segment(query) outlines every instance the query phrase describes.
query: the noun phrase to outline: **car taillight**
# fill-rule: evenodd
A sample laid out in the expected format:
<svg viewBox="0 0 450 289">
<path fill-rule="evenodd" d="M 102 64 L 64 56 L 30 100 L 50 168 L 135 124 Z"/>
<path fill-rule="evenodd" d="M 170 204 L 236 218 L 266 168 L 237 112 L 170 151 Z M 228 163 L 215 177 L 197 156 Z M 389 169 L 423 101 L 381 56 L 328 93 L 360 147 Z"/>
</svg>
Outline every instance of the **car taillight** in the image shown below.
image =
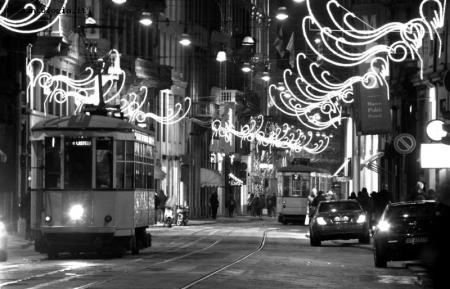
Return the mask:
<svg viewBox="0 0 450 289">
<path fill-rule="evenodd" d="M 316 220 L 319 225 L 326 225 L 326 221 L 322 218 L 324 217 L 318 217 Z"/>
<path fill-rule="evenodd" d="M 390 229 L 391 225 L 386 221 L 380 221 L 378 225 L 377 226 L 380 231 L 388 231 Z"/>
<path fill-rule="evenodd" d="M 364 223 L 366 220 L 366 216 L 364 215 L 360 215 L 357 220 L 357 223 Z"/>
</svg>

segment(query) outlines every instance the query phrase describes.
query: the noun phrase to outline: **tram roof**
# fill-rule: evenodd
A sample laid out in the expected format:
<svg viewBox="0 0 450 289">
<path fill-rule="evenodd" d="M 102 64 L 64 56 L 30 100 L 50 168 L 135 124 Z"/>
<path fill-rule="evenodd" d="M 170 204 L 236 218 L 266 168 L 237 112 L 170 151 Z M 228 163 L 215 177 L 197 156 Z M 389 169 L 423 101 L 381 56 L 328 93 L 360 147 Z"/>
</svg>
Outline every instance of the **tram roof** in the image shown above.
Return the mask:
<svg viewBox="0 0 450 289">
<path fill-rule="evenodd" d="M 325 169 L 315 167 L 311 167 L 302 165 L 294 165 L 290 166 L 284 167 L 277 169 L 278 172 L 313 172 L 324 173 L 328 173 L 330 172 Z"/>
<path fill-rule="evenodd" d="M 149 135 L 150 131 L 128 122 L 117 118 L 104 116 L 80 114 L 81 115 L 57 117 L 42 121 L 33 126 L 31 130 L 34 131 L 78 131 L 82 130 L 87 131 L 120 131 L 124 132 L 139 131 Z"/>
</svg>

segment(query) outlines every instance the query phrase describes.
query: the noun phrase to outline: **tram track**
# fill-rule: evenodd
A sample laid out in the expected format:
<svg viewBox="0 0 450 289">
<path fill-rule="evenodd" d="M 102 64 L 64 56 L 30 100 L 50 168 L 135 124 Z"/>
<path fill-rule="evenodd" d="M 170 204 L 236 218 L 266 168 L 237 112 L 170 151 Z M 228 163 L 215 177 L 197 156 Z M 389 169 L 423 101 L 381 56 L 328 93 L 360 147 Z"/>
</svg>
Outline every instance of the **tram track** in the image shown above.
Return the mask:
<svg viewBox="0 0 450 289">
<path fill-rule="evenodd" d="M 228 264 L 223 266 L 222 267 L 211 272 L 179 288 L 182 289 L 187 289 L 215 275 L 226 269 L 239 263 L 257 253 L 262 250 L 265 244 L 268 230 L 265 230 L 260 244 L 255 250 L 247 254 Z"/>
<path fill-rule="evenodd" d="M 163 245 L 158 248 L 168 248 L 172 253 L 192 246 L 213 235 L 219 230 L 215 228 L 206 228 L 199 231 L 196 231 L 190 234 L 183 236 Z M 46 287 L 60 283 L 69 281 L 76 279 L 94 275 L 100 272 L 102 272 L 128 266 L 144 260 L 143 258 L 139 258 L 131 260 L 113 266 L 103 267 L 98 270 L 92 270 L 89 274 L 79 275 L 73 275 L 66 273 L 70 276 L 64 278 L 31 287 L 27 287 L 37 289 Z M 34 275 L 18 279 L 0 283 L 0 288 L 5 288 L 5 286 L 12 286 L 33 280 L 49 277 L 71 271 L 79 268 L 79 265 L 74 265 L 61 269 Z M 206 231 L 211 231 L 211 232 L 192 241 L 181 246 L 179 244 L 183 240 L 198 234 L 208 232 Z M 151 265 L 144 266 L 150 268 L 150 267 L 180 259 L 180 256 L 171 259 L 157 262 Z M 156 253 L 148 256 L 150 258 L 155 258 L 163 253 Z M 219 242 L 222 239 L 220 239 L 209 246 L 212 246 Z M 190 254 L 181 255 L 185 257 L 195 253 L 193 252 Z M 88 287 L 79 287 L 82 288 L 90 288 Z M 200 252 L 203 250 L 199 250 L 196 252 Z M 145 269 L 140 270 L 138 271 L 146 270 Z"/>
</svg>

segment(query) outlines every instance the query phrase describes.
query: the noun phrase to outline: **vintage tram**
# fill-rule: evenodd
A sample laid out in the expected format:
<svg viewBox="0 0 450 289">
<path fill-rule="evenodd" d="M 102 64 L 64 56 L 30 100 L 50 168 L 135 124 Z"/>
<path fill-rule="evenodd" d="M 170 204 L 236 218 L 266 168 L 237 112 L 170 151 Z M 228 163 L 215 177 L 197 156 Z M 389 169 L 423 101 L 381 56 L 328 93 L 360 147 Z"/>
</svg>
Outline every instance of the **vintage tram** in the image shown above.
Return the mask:
<svg viewBox="0 0 450 289">
<path fill-rule="evenodd" d="M 91 115 L 83 113 L 75 116 L 59 117 L 41 121 L 32 127 L 31 146 L 32 159 L 31 182 L 31 224 L 37 252 L 48 254 L 50 259 L 57 258 L 59 253 L 67 252 L 73 254 L 91 252 L 115 254 L 120 257 L 127 251 L 136 254 L 142 249 L 151 246 L 151 236 L 146 230 L 155 221 L 154 196 L 154 133 L 122 119 L 103 115 Z"/>
<path fill-rule="evenodd" d="M 312 167 L 301 165 L 294 165 L 281 168 L 277 170 L 277 181 L 278 193 L 277 202 L 278 222 L 285 224 L 299 222 L 304 222 L 307 212 L 307 198 L 314 187 L 318 190 L 328 191 L 330 188 L 331 190 L 332 180 L 330 173 L 325 169 Z"/>
</svg>

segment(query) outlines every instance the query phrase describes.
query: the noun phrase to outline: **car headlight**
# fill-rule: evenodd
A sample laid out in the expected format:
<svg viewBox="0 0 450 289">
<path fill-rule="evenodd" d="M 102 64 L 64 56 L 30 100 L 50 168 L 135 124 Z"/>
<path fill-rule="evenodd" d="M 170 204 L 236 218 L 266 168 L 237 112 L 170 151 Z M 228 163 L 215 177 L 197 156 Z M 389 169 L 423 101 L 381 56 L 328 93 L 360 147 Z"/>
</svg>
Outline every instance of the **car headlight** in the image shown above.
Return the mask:
<svg viewBox="0 0 450 289">
<path fill-rule="evenodd" d="M 82 206 L 78 204 L 77 205 L 73 205 L 70 209 L 69 213 L 69 217 L 73 220 L 80 220 L 82 217 L 84 213 L 84 210 Z"/>
<path fill-rule="evenodd" d="M 364 215 L 359 215 L 358 220 L 357 218 L 357 223 L 364 223 L 366 220 L 366 216 Z"/>
<path fill-rule="evenodd" d="M 317 223 L 317 224 L 322 225 L 326 225 L 326 222 L 323 217 L 319 217 L 316 219 Z"/>
<path fill-rule="evenodd" d="M 0 231 L 4 231 L 6 229 L 4 223 L 2 222 L 0 222 Z"/>
<path fill-rule="evenodd" d="M 377 226 L 380 231 L 385 231 L 389 230 L 390 226 L 390 224 L 386 221 L 382 220 L 384 221 L 380 221 Z"/>
<path fill-rule="evenodd" d="M 45 216 L 45 221 L 47 222 L 51 222 L 52 219 L 50 215 L 46 215 L 48 216 Z"/>
</svg>

